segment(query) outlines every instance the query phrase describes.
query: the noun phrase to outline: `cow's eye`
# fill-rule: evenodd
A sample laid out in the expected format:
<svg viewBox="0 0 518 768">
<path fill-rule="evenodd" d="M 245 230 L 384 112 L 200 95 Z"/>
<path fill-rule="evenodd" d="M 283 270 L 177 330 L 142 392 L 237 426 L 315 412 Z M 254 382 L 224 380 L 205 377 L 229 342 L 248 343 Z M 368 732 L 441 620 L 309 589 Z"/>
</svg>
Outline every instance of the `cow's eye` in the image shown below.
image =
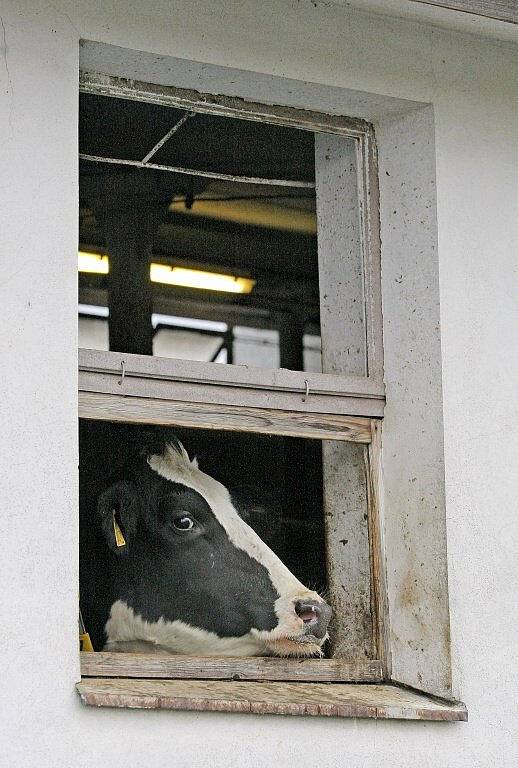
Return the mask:
<svg viewBox="0 0 518 768">
<path fill-rule="evenodd" d="M 173 519 L 173 527 L 180 531 L 189 531 L 193 529 L 196 524 L 193 518 L 188 515 L 182 515 Z"/>
</svg>

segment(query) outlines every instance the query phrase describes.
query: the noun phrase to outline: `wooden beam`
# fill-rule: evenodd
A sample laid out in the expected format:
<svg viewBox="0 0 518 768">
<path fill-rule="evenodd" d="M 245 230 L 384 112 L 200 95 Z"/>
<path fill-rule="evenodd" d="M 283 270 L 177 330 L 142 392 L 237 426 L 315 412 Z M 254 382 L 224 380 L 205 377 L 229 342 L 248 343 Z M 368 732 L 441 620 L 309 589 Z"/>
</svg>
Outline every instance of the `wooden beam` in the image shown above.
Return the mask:
<svg viewBox="0 0 518 768">
<path fill-rule="evenodd" d="M 328 594 L 333 613 L 329 631 L 333 657 L 351 661 L 363 658 L 373 658 L 375 653 L 375 637 L 371 595 L 371 563 L 370 559 L 366 469 L 363 446 L 350 443 L 324 441 L 323 446 L 324 512 Z"/>
<path fill-rule="evenodd" d="M 389 621 L 390 617 L 387 592 L 387 569 L 381 503 L 383 495 L 382 460 L 382 422 L 371 420 L 372 440 L 366 450 L 369 546 L 371 555 L 371 601 L 374 627 L 375 655 L 382 663 L 385 680 L 391 679 L 390 625 Z"/>
<path fill-rule="evenodd" d="M 173 381 L 158 380 L 127 376 L 122 380 L 120 370 L 116 375 L 79 371 L 79 390 L 83 392 L 94 392 L 128 397 L 140 397 L 166 401 L 185 402 L 248 408 L 262 408 L 274 413 L 278 411 L 315 414 L 324 414 L 324 420 L 333 415 L 355 418 L 380 418 L 383 414 L 383 401 L 360 397 L 339 397 L 314 395 L 303 401 L 301 395 L 294 393 L 270 392 L 259 389 Z M 218 364 L 209 364 L 215 367 L 223 367 Z"/>
<path fill-rule="evenodd" d="M 302 397 L 306 391 L 305 380 L 309 383 L 310 395 L 306 399 L 304 408 L 311 410 L 311 401 L 315 395 L 335 395 L 339 397 L 351 397 L 358 396 L 370 399 L 384 401 L 384 382 L 355 376 L 324 374 L 283 370 L 266 369 L 245 365 L 217 365 L 210 363 L 177 359 L 159 358 L 144 355 L 122 354 L 97 350 L 79 349 L 79 371 L 119 376 L 122 362 L 125 362 L 126 377 L 125 382 L 128 386 L 132 377 L 169 381 L 182 381 L 242 388 L 250 388 L 273 392 L 293 392 Z"/>
<path fill-rule="evenodd" d="M 337 440 L 364 443 L 371 442 L 370 419 L 327 414 L 317 414 L 209 404 L 131 396 L 79 391 L 79 418 L 131 423 L 251 432 L 266 434 L 286 435 L 316 439 Z"/>
<path fill-rule="evenodd" d="M 467 710 L 463 704 L 434 699 L 428 696 L 394 686 L 377 684 L 253 682 L 185 680 L 152 680 L 84 678 L 76 686 L 83 703 L 91 706 L 154 709 L 237 712 L 241 713 L 328 716 L 383 719 L 400 719 L 446 721 L 467 721 Z"/>
<path fill-rule="evenodd" d="M 196 679 L 244 680 L 269 681 L 371 682 L 382 681 L 381 663 L 376 660 L 362 660 L 354 663 L 333 659 L 290 659 L 271 657 L 195 657 L 180 655 L 170 655 L 102 652 L 94 653 L 81 653 L 81 673 L 83 677 L 109 677 Z"/>
<path fill-rule="evenodd" d="M 295 371 L 303 371 L 304 367 L 303 362 L 303 343 L 304 327 L 302 319 L 298 313 L 288 313 L 279 324 L 280 367 L 284 369 Z"/>
<path fill-rule="evenodd" d="M 484 17 L 500 21 L 514 24 L 518 24 L 518 6 L 516 0 L 410 0 L 413 2 L 424 4 Z"/>
<path fill-rule="evenodd" d="M 316 237 L 286 230 L 275 230 L 192 215 L 179 211 L 167 215 L 155 234 L 153 245 L 154 260 L 170 259 L 172 263 L 214 269 L 215 265 L 229 271 L 246 268 L 254 278 L 278 280 L 288 273 L 290 278 L 298 283 L 318 280 L 317 247 Z M 97 250 L 104 249 L 104 234 L 95 218 L 83 216 L 80 223 L 80 241 L 83 248 L 93 247 Z M 196 201 L 191 210 L 195 211 L 199 205 Z"/>
</svg>

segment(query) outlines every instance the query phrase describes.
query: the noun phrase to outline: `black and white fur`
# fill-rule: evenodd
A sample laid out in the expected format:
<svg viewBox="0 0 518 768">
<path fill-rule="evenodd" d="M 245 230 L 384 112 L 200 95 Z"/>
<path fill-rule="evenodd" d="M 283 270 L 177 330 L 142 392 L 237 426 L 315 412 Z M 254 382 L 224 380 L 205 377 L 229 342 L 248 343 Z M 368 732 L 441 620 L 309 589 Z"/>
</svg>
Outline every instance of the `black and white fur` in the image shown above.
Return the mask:
<svg viewBox="0 0 518 768">
<path fill-rule="evenodd" d="M 202 471 L 177 440 L 142 450 L 127 466 L 123 479 L 103 492 L 98 503 L 102 529 L 111 551 L 108 559 L 109 577 L 108 616 L 105 624 L 106 650 L 164 652 L 197 655 L 311 655 L 319 652 L 326 639 L 330 610 L 318 594 L 306 588 L 240 516 L 226 487 Z M 127 543 L 117 547 L 113 526 L 114 515 Z M 315 618 L 308 622 L 307 615 L 295 609 L 302 604 L 314 606 Z M 178 530 L 177 520 L 194 520 L 192 530 Z"/>
</svg>

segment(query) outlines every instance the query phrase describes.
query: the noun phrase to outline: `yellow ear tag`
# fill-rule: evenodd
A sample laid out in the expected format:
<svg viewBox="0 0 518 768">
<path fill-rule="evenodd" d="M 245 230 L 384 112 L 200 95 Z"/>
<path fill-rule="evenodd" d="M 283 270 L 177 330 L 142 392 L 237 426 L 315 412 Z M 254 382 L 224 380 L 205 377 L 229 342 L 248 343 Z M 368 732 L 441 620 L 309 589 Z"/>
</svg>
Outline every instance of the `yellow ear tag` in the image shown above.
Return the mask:
<svg viewBox="0 0 518 768">
<path fill-rule="evenodd" d="M 115 539 L 117 547 L 121 547 L 126 545 L 126 542 L 119 525 L 118 524 L 115 516 L 116 514 L 114 509 L 113 514 L 113 527 Z"/>
<path fill-rule="evenodd" d="M 89 633 L 85 632 L 79 635 L 80 645 L 80 650 L 83 652 L 93 652 L 93 646 L 90 638 Z"/>
</svg>

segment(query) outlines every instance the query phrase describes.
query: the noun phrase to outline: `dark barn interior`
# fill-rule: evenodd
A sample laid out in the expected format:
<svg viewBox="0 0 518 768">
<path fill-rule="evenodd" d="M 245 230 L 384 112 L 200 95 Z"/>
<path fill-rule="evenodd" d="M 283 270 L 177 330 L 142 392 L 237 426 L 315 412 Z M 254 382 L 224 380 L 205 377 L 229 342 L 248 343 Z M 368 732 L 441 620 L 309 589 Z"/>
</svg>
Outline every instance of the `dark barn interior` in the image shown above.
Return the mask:
<svg viewBox="0 0 518 768">
<path fill-rule="evenodd" d="M 82 159 L 80 167 L 80 203 L 79 240 L 81 249 L 110 255 L 110 275 L 80 274 L 80 303 L 87 305 L 109 306 L 110 350 L 152 354 L 152 312 L 227 323 L 230 336 L 234 326 L 273 330 L 279 333 L 279 367 L 304 370 L 304 337 L 319 335 L 319 302 L 314 176 L 314 137 L 310 132 L 257 122 L 200 114 L 190 116 L 179 110 L 153 104 L 82 94 L 80 108 L 80 155 L 139 162 L 181 120 L 186 119 L 148 162 L 155 164 L 240 177 L 292 181 L 306 187 L 237 181 Z M 149 279 L 149 259 L 166 264 L 252 278 L 256 282 L 250 294 L 234 294 L 152 284 Z M 227 344 L 227 362 L 233 362 L 232 344 Z"/>
<path fill-rule="evenodd" d="M 303 370 L 320 370 L 319 306 L 313 133 L 269 124 L 203 114 L 192 114 L 169 107 L 82 93 L 80 104 L 80 184 L 79 251 L 109 256 L 109 273 L 79 272 L 80 346 L 82 320 L 103 326 L 104 348 L 112 351 L 172 357 Z M 321 442 L 234 432 L 173 429 L 191 455 L 197 455 L 201 468 L 241 495 L 250 507 L 250 523 L 300 580 L 319 591 L 326 587 L 322 493 Z M 94 524 L 96 499 L 120 469 L 128 444 L 136 439 L 140 426 L 82 421 L 80 427 L 81 570 L 95 562 L 95 549 L 102 544 Z M 150 263 L 252 279 L 254 287 L 248 294 L 157 283 L 150 280 Z M 98 160 L 100 158 L 140 162 L 175 127 L 170 137 L 146 162 L 156 165 L 192 170 L 192 174 Z M 80 585 L 85 622 L 95 627 L 95 595 L 86 595 L 86 583 Z M 194 172 L 222 174 L 233 178 L 208 177 Z M 167 344 L 158 347 L 159 334 L 166 332 Z M 93 638 L 96 651 L 102 643 L 100 635 Z M 96 588 L 103 590 L 101 573 Z M 82 346 L 96 346 L 87 339 Z"/>
</svg>

